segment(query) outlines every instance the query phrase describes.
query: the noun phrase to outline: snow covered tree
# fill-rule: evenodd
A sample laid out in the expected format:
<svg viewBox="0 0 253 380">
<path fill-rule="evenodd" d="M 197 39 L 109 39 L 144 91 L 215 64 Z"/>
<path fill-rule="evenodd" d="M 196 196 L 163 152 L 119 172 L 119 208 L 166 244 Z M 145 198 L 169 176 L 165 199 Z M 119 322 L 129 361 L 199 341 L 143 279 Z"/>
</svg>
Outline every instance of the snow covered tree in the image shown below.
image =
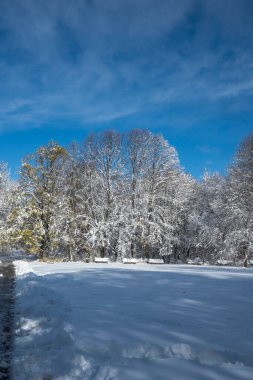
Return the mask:
<svg viewBox="0 0 253 380">
<path fill-rule="evenodd" d="M 7 166 L 0 163 L 0 245 L 2 249 L 8 246 L 19 247 L 29 252 L 36 253 L 42 259 L 52 255 L 73 261 L 79 259 L 86 260 L 98 255 L 116 260 L 126 257 L 137 257 L 141 259 L 164 257 L 168 261 L 172 258 L 184 261 L 188 258 L 200 257 L 204 261 L 217 262 L 218 258 L 240 260 L 247 265 L 253 254 L 253 223 L 252 219 L 253 211 L 253 135 L 249 136 L 241 145 L 226 177 L 215 174 L 205 174 L 201 181 L 196 181 L 181 168 L 176 150 L 161 135 L 140 129 L 135 129 L 125 134 L 114 131 L 107 131 L 89 136 L 81 146 L 74 142 L 67 150 L 52 142 L 40 148 L 23 162 L 19 183 L 14 185 L 9 179 Z"/>
<path fill-rule="evenodd" d="M 225 183 L 224 178 L 217 174 L 211 174 L 205 173 L 201 182 L 195 182 L 195 183 L 189 205 L 189 212 L 183 231 L 187 257 L 198 257 L 205 261 L 205 260 L 212 261 L 217 259 L 222 249 L 223 234 L 222 234 L 224 219 L 224 205 L 222 195 Z"/>
<path fill-rule="evenodd" d="M 69 260 L 73 261 L 77 259 L 89 259 L 92 253 L 92 245 L 89 239 L 90 235 L 90 230 L 95 227 L 97 220 L 97 210 L 99 198 L 97 195 L 99 187 L 98 178 L 93 163 L 88 157 L 88 148 L 86 145 L 85 153 L 79 145 L 73 142 L 68 150 L 68 157 L 65 161 L 60 180 L 60 193 L 57 202 L 57 207 L 61 210 L 56 227 L 59 244 L 66 253 Z"/>
<path fill-rule="evenodd" d="M 66 150 L 54 142 L 50 142 L 47 146 L 40 147 L 35 153 L 27 157 L 22 166 L 20 176 L 20 192 L 19 196 L 20 200 L 16 210 L 13 210 L 13 215 L 16 214 L 16 219 L 12 217 L 14 223 L 22 244 L 27 248 L 29 252 L 37 253 L 41 259 L 47 258 L 56 247 L 55 232 L 53 228 L 55 219 L 60 211 L 56 209 L 57 197 L 59 193 L 58 181 L 63 163 L 67 155 Z"/>
<path fill-rule="evenodd" d="M 244 266 L 248 266 L 248 260 L 253 256 L 253 134 L 251 134 L 243 141 L 237 151 L 233 162 L 229 170 L 227 182 L 227 208 L 229 212 L 226 222 L 229 231 L 226 238 L 226 251 L 227 253 L 243 260 Z"/>
<path fill-rule="evenodd" d="M 188 192 L 186 183 L 190 183 L 190 178 L 184 174 L 180 166 L 176 150 L 160 135 L 155 135 L 148 131 L 144 130 L 133 130 L 127 136 L 126 144 L 127 158 L 127 166 L 129 182 L 129 206 L 126 210 L 127 214 L 125 225 L 125 235 L 130 243 L 130 249 L 125 251 L 130 253 L 131 256 L 137 256 L 145 258 L 155 257 L 159 255 L 168 256 L 173 253 L 175 247 L 178 242 L 177 238 L 179 227 L 182 222 L 182 208 L 186 201 Z M 184 188 L 181 184 L 185 184 Z"/>
<path fill-rule="evenodd" d="M 117 229 L 117 212 L 122 185 L 123 175 L 123 164 L 121 148 L 122 144 L 122 137 L 118 132 L 112 131 L 107 131 L 96 135 L 89 136 L 85 143 L 84 152 L 84 171 L 87 185 L 86 190 L 89 201 L 87 205 L 91 228 L 89 232 L 88 240 L 91 242 L 93 249 L 98 250 L 102 257 L 108 254 L 117 256 L 117 251 L 116 249 L 118 232 Z"/>
<path fill-rule="evenodd" d="M 154 257 L 158 255 L 171 255 L 175 241 L 175 232 L 178 226 L 175 220 L 175 215 L 181 213 L 179 209 L 174 207 L 174 201 L 176 198 L 177 187 L 181 185 L 179 180 L 181 171 L 176 150 L 160 135 L 155 135 L 151 134 L 149 138 L 149 147 L 145 165 L 145 170 L 141 179 L 142 186 L 141 203 L 141 221 L 139 230 L 141 231 L 140 241 L 145 258 Z"/>
<path fill-rule="evenodd" d="M 139 129 L 134 129 L 129 132 L 126 137 L 126 162 L 129 182 L 129 192 L 130 202 L 126 218 L 127 225 L 126 226 L 126 230 L 130 245 L 130 254 L 132 258 L 137 254 L 140 241 L 139 236 L 141 221 L 141 213 L 142 213 L 140 201 L 142 196 L 142 182 L 147 170 L 147 162 L 149 153 L 151 146 L 151 132 Z"/>
<path fill-rule="evenodd" d="M 8 217 L 11 210 L 11 196 L 14 190 L 15 184 L 13 181 L 11 181 L 7 164 L 3 162 L 0 162 L 0 250 L 5 251 L 9 247 L 10 243 L 9 237 L 7 233 L 8 223 Z"/>
</svg>

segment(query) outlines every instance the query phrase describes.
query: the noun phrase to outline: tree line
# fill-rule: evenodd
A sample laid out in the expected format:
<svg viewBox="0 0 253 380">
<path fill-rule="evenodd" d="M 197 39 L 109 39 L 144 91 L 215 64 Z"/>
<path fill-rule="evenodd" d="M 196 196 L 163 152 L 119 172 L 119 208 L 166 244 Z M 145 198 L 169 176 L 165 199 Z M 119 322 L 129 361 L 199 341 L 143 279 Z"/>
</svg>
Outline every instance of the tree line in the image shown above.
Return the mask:
<svg viewBox="0 0 253 380">
<path fill-rule="evenodd" d="M 226 176 L 205 173 L 200 181 L 193 179 L 180 165 L 177 152 L 162 135 L 139 129 L 135 129 L 125 134 L 110 130 L 96 134 L 92 134 L 81 144 L 73 143 L 66 149 L 54 142 L 40 148 L 23 160 L 18 181 L 11 181 L 6 163 L 0 163 L 0 247 L 3 252 L 15 249 L 38 255 L 39 259 L 56 258 L 67 260 L 90 260 L 97 256 L 108 257 L 112 260 L 122 260 L 122 258 L 133 258 L 146 259 L 163 257 L 166 262 L 177 260 L 186 261 L 197 257 L 204 261 L 215 263 L 222 258 L 247 265 L 253 254 L 253 134 L 249 135 L 240 145 L 228 170 Z"/>
</svg>

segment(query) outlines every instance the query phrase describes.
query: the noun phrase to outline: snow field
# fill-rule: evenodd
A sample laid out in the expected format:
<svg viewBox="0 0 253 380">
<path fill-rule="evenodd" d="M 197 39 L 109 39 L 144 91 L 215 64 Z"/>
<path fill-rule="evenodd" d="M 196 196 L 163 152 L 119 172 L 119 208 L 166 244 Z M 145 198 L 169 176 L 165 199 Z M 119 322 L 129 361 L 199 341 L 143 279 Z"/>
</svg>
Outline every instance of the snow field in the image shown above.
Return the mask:
<svg viewBox="0 0 253 380">
<path fill-rule="evenodd" d="M 23 380 L 55 379 L 59 380 L 76 379 L 115 380 L 152 380 L 156 379 L 173 380 L 229 380 L 238 379 L 253 380 L 253 327 L 252 323 L 253 303 L 252 299 L 253 277 L 253 269 L 233 268 L 156 265 L 96 264 L 72 263 L 44 264 L 37 262 L 30 263 L 15 261 L 17 274 L 16 333 L 14 355 L 14 379 Z"/>
</svg>

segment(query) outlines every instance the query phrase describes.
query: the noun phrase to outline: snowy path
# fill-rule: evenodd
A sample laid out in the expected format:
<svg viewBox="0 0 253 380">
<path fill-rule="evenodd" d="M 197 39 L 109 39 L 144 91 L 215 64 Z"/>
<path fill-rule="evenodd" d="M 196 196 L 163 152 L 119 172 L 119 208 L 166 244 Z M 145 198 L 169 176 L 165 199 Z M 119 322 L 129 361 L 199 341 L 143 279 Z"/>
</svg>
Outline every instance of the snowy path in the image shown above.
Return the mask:
<svg viewBox="0 0 253 380">
<path fill-rule="evenodd" d="M 0 263 L 0 380 L 8 380 L 11 376 L 11 353 L 12 349 L 13 327 L 13 321 L 14 289 L 14 285 L 15 269 L 13 265 L 9 263 Z"/>
<path fill-rule="evenodd" d="M 108 265 L 76 263 L 49 264 L 31 263 L 17 263 L 17 271 L 20 275 L 17 281 L 17 297 L 16 338 L 14 354 L 14 379 L 23 380 L 57 379 L 136 380 L 199 380 L 253 380 L 253 326 L 252 322 L 253 308 L 252 292 L 253 288 L 253 269 L 159 265 L 155 266 L 141 265 Z"/>
</svg>

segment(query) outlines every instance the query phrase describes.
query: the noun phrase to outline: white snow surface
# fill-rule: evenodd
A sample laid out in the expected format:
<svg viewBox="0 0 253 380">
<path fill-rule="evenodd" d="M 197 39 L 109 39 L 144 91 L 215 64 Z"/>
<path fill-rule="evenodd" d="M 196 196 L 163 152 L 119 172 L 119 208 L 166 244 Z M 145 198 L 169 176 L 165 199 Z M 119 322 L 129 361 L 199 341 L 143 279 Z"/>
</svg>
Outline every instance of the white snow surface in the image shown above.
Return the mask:
<svg viewBox="0 0 253 380">
<path fill-rule="evenodd" d="M 253 380 L 253 325 L 252 321 L 253 309 L 253 270 L 241 268 L 206 267 L 183 265 L 146 265 L 65 263 L 51 264 L 32 262 L 16 261 L 17 283 L 15 338 L 13 361 L 13 380 L 66 380 L 70 379 L 119 380 Z"/>
</svg>

